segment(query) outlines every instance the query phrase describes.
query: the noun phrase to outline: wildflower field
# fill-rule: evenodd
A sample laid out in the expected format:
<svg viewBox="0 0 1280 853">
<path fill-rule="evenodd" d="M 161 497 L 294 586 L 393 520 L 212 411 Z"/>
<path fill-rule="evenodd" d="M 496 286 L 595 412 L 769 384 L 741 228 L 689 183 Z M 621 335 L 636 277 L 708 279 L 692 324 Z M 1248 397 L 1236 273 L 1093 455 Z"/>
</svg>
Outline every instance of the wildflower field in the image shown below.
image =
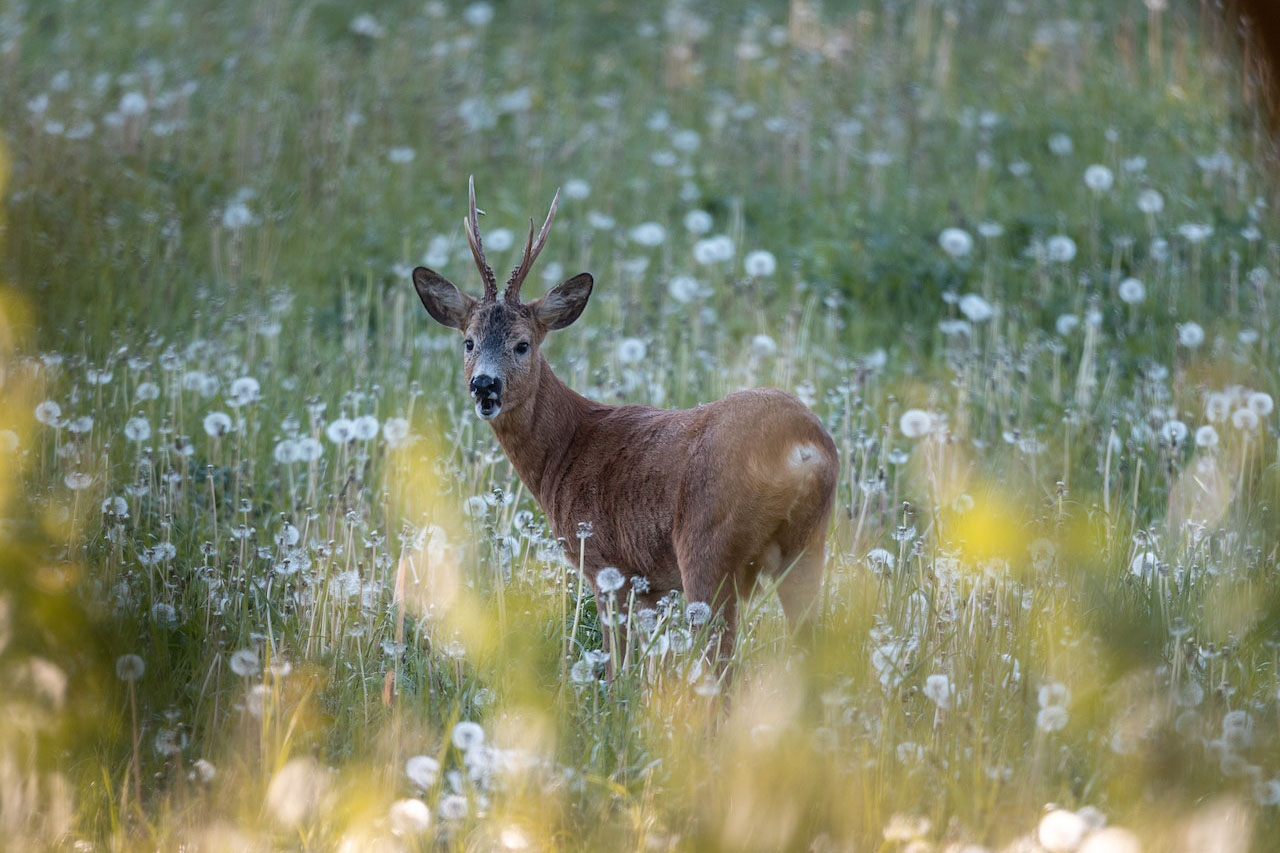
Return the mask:
<svg viewBox="0 0 1280 853">
<path fill-rule="evenodd" d="M 1280 826 L 1280 312 L 1280 247 L 1272 150 L 1250 61 L 1235 26 L 1201 2 L 994 0 L 523 3 L 11 0 L 0 13 L 0 849 L 372 850 L 1235 851 L 1271 849 Z M 597 602 L 578 569 L 583 540 L 557 541 L 463 389 L 461 337 L 429 320 L 408 278 L 420 263 L 480 291 L 461 223 L 474 174 L 488 256 L 500 272 L 518 260 L 526 225 L 561 190 L 559 217 L 527 293 L 590 270 L 597 286 L 582 320 L 544 345 L 558 376 L 595 400 L 686 408 L 755 385 L 785 388 L 813 408 L 836 440 L 842 465 L 816 634 L 792 638 L 770 589 L 751 599 L 727 677 L 703 655 L 712 626 L 700 601 L 631 610 L 627 584 Z M 607 681 L 602 631 L 617 636 L 616 677 Z"/>
</svg>

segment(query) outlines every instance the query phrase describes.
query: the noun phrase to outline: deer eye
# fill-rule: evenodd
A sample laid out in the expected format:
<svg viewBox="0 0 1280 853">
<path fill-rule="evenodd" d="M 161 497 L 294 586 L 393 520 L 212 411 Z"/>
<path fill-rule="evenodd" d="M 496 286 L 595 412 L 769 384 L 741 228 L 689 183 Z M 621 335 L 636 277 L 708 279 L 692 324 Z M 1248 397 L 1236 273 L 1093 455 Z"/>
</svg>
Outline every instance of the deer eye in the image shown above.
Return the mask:
<svg viewBox="0 0 1280 853">
<path fill-rule="evenodd" d="M 474 348 L 474 341 L 471 339 L 466 339 L 464 343 L 465 349 L 467 352 L 471 352 Z"/>
<path fill-rule="evenodd" d="M 525 355 L 529 350 L 530 346 L 528 342 L 522 341 L 517 343 L 514 349 L 514 352 L 519 355 Z"/>
</svg>

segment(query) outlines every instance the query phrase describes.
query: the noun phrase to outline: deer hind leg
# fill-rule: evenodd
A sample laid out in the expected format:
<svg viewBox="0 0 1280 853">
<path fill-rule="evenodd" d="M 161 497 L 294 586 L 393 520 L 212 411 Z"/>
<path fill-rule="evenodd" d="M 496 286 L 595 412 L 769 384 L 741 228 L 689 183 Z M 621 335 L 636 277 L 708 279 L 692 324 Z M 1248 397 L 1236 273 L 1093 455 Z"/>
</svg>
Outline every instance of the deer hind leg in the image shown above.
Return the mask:
<svg viewBox="0 0 1280 853">
<path fill-rule="evenodd" d="M 676 552 L 686 600 L 690 602 L 704 602 L 710 605 L 713 614 L 724 621 L 711 650 L 717 663 L 722 666 L 731 658 L 735 646 L 739 598 L 747 594 L 754 579 L 754 569 L 747 564 L 762 546 L 757 537 L 727 519 L 718 524 L 687 525 L 676 534 Z"/>
<path fill-rule="evenodd" d="M 785 615 L 792 632 L 798 632 L 805 627 L 811 627 L 817 622 L 819 597 L 825 566 L 825 525 L 812 535 L 803 550 L 790 554 L 780 567 L 781 575 L 777 588 L 777 592 Z"/>
</svg>

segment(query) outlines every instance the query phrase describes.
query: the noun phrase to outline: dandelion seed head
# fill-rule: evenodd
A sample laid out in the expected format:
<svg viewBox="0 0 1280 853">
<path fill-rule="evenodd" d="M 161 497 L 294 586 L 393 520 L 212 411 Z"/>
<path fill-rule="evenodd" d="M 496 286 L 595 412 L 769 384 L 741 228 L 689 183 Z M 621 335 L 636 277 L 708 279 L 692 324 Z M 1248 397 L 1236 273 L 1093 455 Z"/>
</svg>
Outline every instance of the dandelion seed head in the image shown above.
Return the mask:
<svg viewBox="0 0 1280 853">
<path fill-rule="evenodd" d="M 621 572 L 615 567 L 604 567 L 596 574 L 596 586 L 600 593 L 605 594 L 615 593 L 622 588 L 625 583 L 625 578 Z"/>
<path fill-rule="evenodd" d="M 1128 304 L 1137 304 L 1143 302 L 1146 295 L 1146 291 L 1143 282 L 1136 278 L 1130 277 L 1122 280 L 1118 286 L 1117 291 L 1120 300 Z"/>
<path fill-rule="evenodd" d="M 926 678 L 923 693 L 928 698 L 939 708 L 944 710 L 950 707 L 952 696 L 952 688 L 950 680 L 946 674 L 931 674 Z"/>
<path fill-rule="evenodd" d="M 124 428 L 124 434 L 129 440 L 140 443 L 149 439 L 151 435 L 151 427 L 149 423 L 145 418 L 139 417 L 134 417 L 127 421 Z"/>
<path fill-rule="evenodd" d="M 711 606 L 706 602 L 698 601 L 688 602 L 685 611 L 686 619 L 691 626 L 696 627 L 703 625 L 709 620 L 712 614 Z"/>
<path fill-rule="evenodd" d="M 60 417 L 62 413 L 61 406 L 56 402 L 52 400 L 45 400 L 35 406 L 34 415 L 37 421 L 47 426 L 57 426 Z"/>
<path fill-rule="evenodd" d="M 912 439 L 923 437 L 933 429 L 933 417 L 927 412 L 920 409 L 909 409 L 901 415 L 899 422 L 899 428 L 904 437 Z"/>
<path fill-rule="evenodd" d="M 415 798 L 406 798 L 395 801 L 389 809 L 388 818 L 392 833 L 398 836 L 415 836 L 424 833 L 430 827 L 432 816 L 430 809 L 422 800 Z"/>
<path fill-rule="evenodd" d="M 222 437 L 234 431 L 233 423 L 229 415 L 223 412 L 215 411 L 207 414 L 203 419 L 203 427 L 207 435 L 211 437 Z"/>
<path fill-rule="evenodd" d="M 668 284 L 668 294 L 676 301 L 680 303 L 687 303 L 693 301 L 701 290 L 701 286 L 696 278 L 686 275 L 678 275 L 672 277 Z"/>
<path fill-rule="evenodd" d="M 141 678 L 145 671 L 145 662 L 141 657 L 135 654 L 126 654 L 117 658 L 115 667 L 117 676 L 120 680 L 128 682 L 135 681 Z"/>
<path fill-rule="evenodd" d="M 1193 321 L 1189 321 L 1178 325 L 1178 342 L 1180 346 L 1189 349 L 1195 349 L 1202 345 L 1205 339 L 1205 334 L 1203 328 L 1197 323 Z"/>
<path fill-rule="evenodd" d="M 1076 257 L 1077 248 L 1073 239 L 1066 235 L 1058 234 L 1049 237 L 1045 244 L 1046 253 L 1049 260 L 1058 263 L 1069 263 Z"/>
<path fill-rule="evenodd" d="M 1207 424 L 1199 427 L 1194 434 L 1194 441 L 1197 447 L 1205 449 L 1212 449 L 1218 446 L 1219 442 L 1219 436 L 1217 430 L 1211 425 Z"/>
<path fill-rule="evenodd" d="M 1231 422 L 1233 427 L 1238 430 L 1245 432 L 1253 432 L 1257 430 L 1260 424 L 1260 420 L 1256 412 L 1252 409 L 1245 407 L 1235 409 L 1231 416 Z"/>
<path fill-rule="evenodd" d="M 485 743 L 485 734 L 483 729 L 478 723 L 463 720 L 456 723 L 452 731 L 451 740 L 454 746 L 465 753 Z"/>
<path fill-rule="evenodd" d="M 1093 164 L 1086 168 L 1083 178 L 1086 187 L 1098 194 L 1104 193 L 1111 189 L 1114 182 L 1114 177 L 1110 169 L 1100 164 Z"/>
<path fill-rule="evenodd" d="M 771 336 L 762 333 L 754 336 L 751 342 L 749 349 L 752 356 L 762 359 L 772 357 L 777 353 L 778 347 L 777 343 Z"/>
<path fill-rule="evenodd" d="M 975 293 L 967 293 L 958 300 L 958 307 L 961 313 L 970 321 L 974 323 L 980 323 L 991 319 L 995 313 L 995 309 L 986 299 Z"/>
<path fill-rule="evenodd" d="M 1056 809 L 1043 816 L 1037 828 L 1037 839 L 1042 847 L 1050 853 L 1066 853 L 1077 850 L 1088 830 L 1087 823 L 1075 813 L 1062 809 Z"/>
<path fill-rule="evenodd" d="M 776 258 L 771 252 L 764 250 L 753 250 L 746 255 L 743 262 L 744 270 L 749 277 L 769 277 L 775 273 L 777 266 Z"/>
<path fill-rule="evenodd" d="M 645 222 L 632 228 L 629 234 L 631 241 L 646 247 L 655 247 L 661 245 L 666 240 L 666 230 L 662 225 L 656 222 Z"/>
<path fill-rule="evenodd" d="M 704 234 L 710 231 L 714 224 L 711 214 L 704 210 L 698 209 L 694 209 L 685 214 L 683 221 L 685 229 L 692 234 L 699 235 Z"/>
<path fill-rule="evenodd" d="M 973 239 L 967 231 L 956 227 L 949 227 L 942 230 L 938 238 L 938 243 L 941 249 L 949 256 L 956 259 L 967 257 L 973 249 Z"/>
<path fill-rule="evenodd" d="M 440 769 L 440 763 L 435 757 L 424 755 L 416 755 L 406 760 L 405 772 L 410 781 L 419 789 L 426 790 L 432 787 L 439 777 Z"/>
<path fill-rule="evenodd" d="M 642 339 L 634 337 L 627 337 L 618 342 L 616 351 L 619 362 L 623 364 L 634 364 L 643 360 L 647 354 L 647 346 Z"/>
<path fill-rule="evenodd" d="M 250 677 L 257 674 L 260 670 L 259 657 L 257 651 L 251 648 L 242 648 L 232 653 L 229 659 L 228 666 L 235 675 L 243 677 Z"/>
<path fill-rule="evenodd" d="M 1264 392 L 1250 392 L 1246 398 L 1246 406 L 1262 419 L 1270 415 L 1274 407 L 1273 398 L 1268 394 Z"/>
</svg>

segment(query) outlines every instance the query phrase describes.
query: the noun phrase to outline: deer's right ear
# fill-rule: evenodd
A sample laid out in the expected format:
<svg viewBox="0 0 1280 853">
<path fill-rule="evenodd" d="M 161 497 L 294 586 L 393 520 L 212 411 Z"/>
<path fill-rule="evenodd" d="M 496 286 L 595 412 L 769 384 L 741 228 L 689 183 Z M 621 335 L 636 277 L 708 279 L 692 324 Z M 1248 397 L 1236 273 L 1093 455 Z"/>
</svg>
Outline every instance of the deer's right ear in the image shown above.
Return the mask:
<svg viewBox="0 0 1280 853">
<path fill-rule="evenodd" d="M 542 297 L 530 303 L 536 320 L 549 330 L 563 329 L 577 320 L 585 308 L 593 286 L 593 277 L 587 273 L 581 273 L 557 286 Z"/>
<path fill-rule="evenodd" d="M 467 314 L 476 301 L 474 298 L 462 293 L 455 285 L 434 271 L 424 267 L 414 268 L 412 276 L 413 282 L 419 296 L 428 313 L 439 323 L 446 326 L 459 329 L 463 327 Z"/>
</svg>

